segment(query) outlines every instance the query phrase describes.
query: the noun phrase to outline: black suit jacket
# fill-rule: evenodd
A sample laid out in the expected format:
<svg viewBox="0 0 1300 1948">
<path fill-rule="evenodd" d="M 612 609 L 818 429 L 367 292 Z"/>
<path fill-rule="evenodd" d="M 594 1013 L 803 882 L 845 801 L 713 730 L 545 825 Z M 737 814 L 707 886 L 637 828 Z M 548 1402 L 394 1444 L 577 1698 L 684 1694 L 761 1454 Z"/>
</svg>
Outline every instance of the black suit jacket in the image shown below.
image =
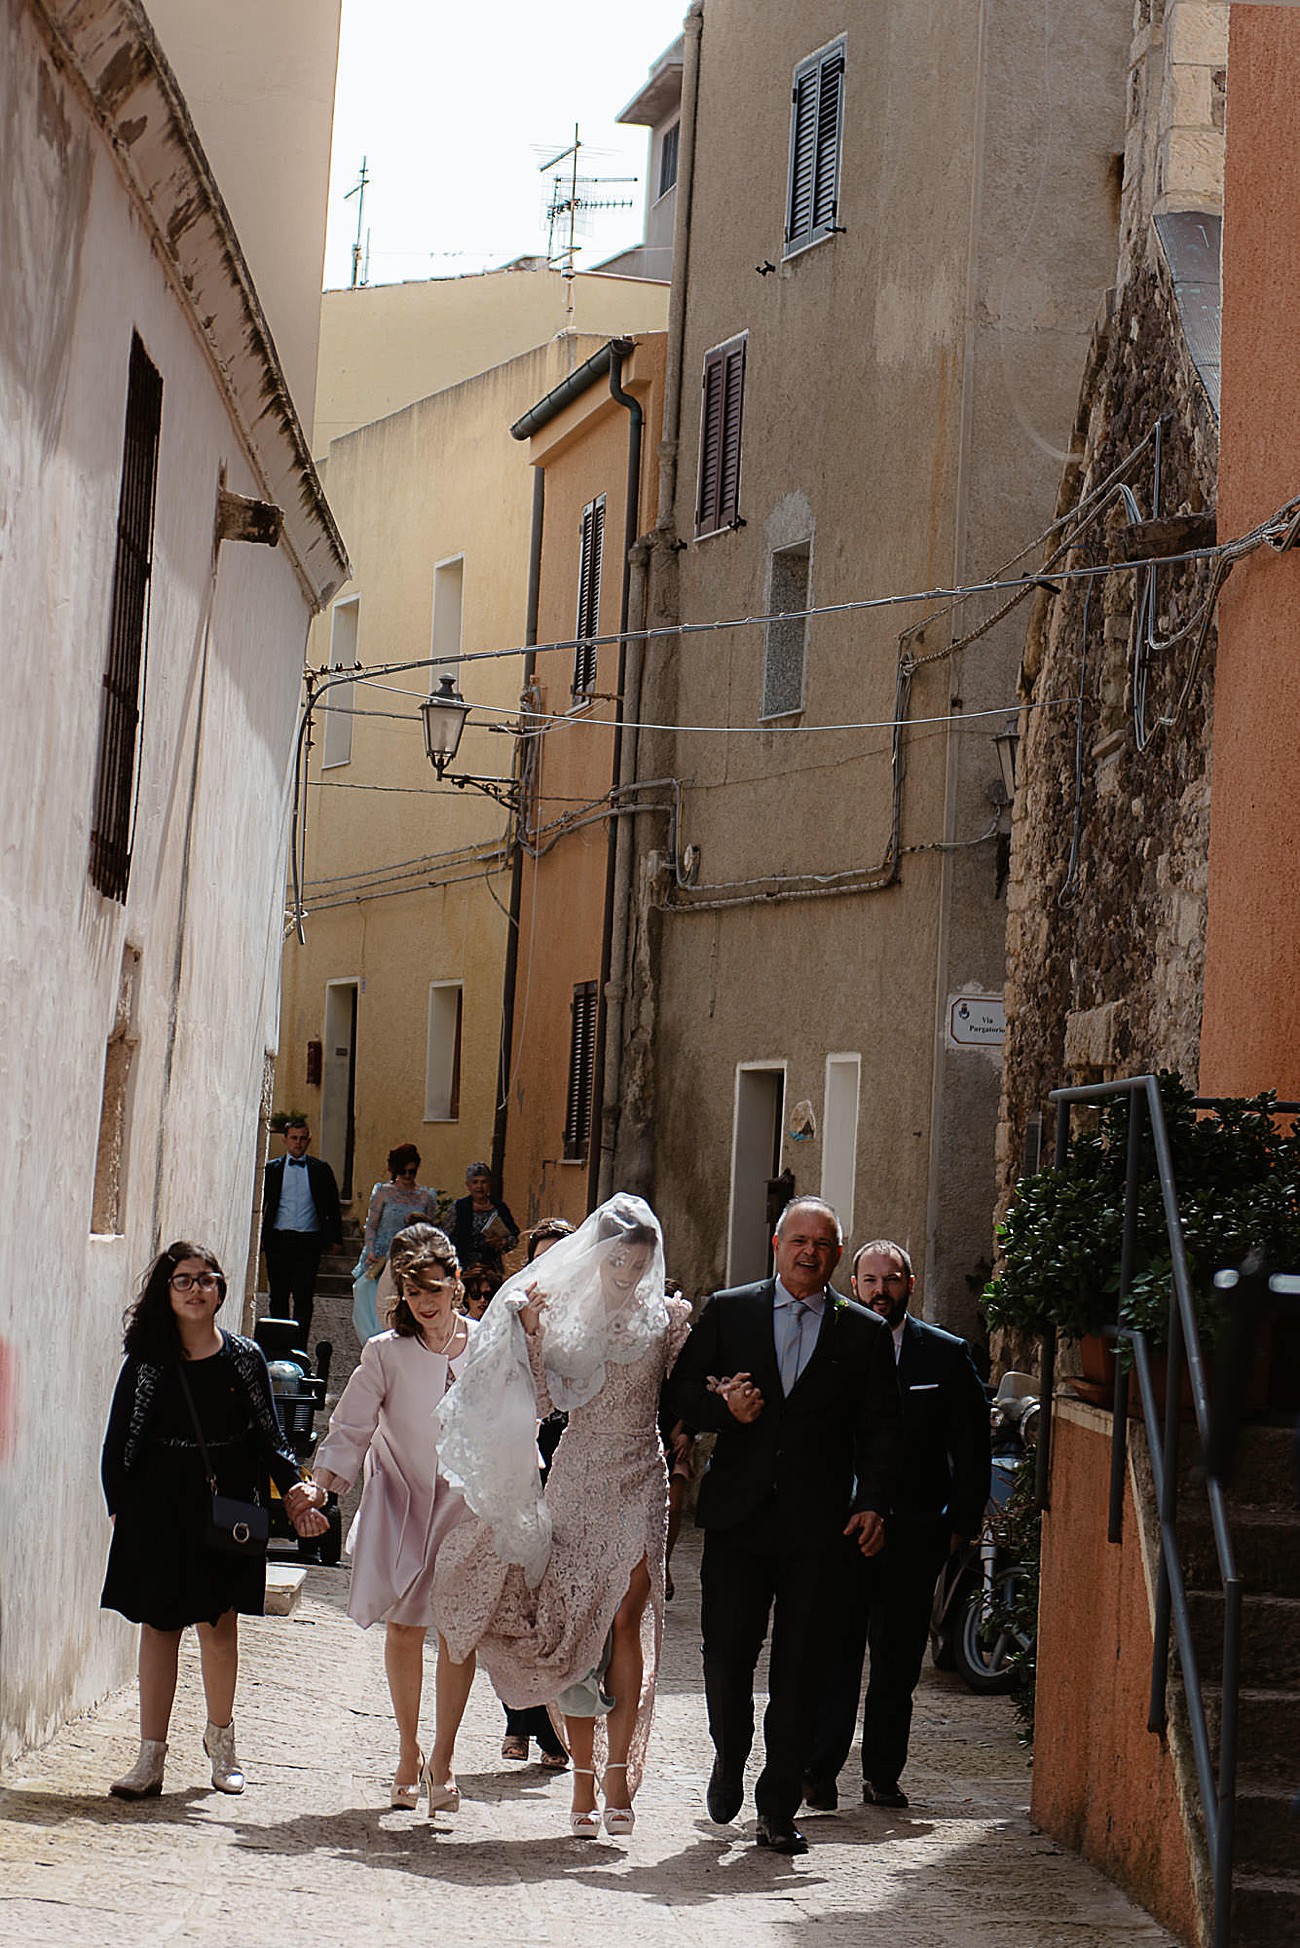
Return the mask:
<svg viewBox="0 0 1300 1948">
<path fill-rule="evenodd" d="M 788 1399 L 782 1392 L 774 1343 L 774 1278 L 753 1285 L 718 1292 L 708 1300 L 676 1364 L 669 1390 L 670 1411 L 695 1430 L 717 1432 L 717 1441 L 700 1489 L 697 1522 L 704 1528 L 728 1529 L 757 1518 L 780 1546 L 802 1551 L 825 1549 L 837 1542 L 852 1511 L 867 1509 L 889 1514 L 902 1459 L 902 1409 L 890 1332 L 871 1311 L 830 1291 L 816 1345 Z M 707 1386 L 708 1376 L 721 1377 L 749 1371 L 765 1402 L 755 1422 L 743 1425 Z"/>
<path fill-rule="evenodd" d="M 328 1244 L 337 1244 L 342 1242 L 342 1222 L 339 1192 L 332 1168 L 322 1159 L 309 1155 L 306 1160 L 310 1190 L 321 1226 L 321 1235 Z M 287 1158 L 282 1156 L 271 1160 L 265 1165 L 262 1223 L 263 1248 L 276 1223 L 279 1207 Z"/>
<path fill-rule="evenodd" d="M 904 1407 L 903 1477 L 894 1508 L 899 1520 L 945 1520 L 952 1530 L 968 1538 L 978 1534 L 991 1483 L 989 1403 L 964 1339 L 907 1316 L 897 1366 Z"/>
</svg>

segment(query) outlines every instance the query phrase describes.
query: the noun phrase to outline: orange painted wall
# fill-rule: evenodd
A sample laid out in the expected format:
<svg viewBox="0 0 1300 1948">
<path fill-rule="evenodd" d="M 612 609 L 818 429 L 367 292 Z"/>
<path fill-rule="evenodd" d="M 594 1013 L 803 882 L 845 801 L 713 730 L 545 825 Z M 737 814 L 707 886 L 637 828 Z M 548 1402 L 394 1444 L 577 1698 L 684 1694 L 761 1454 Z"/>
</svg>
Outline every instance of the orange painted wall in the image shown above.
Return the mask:
<svg viewBox="0 0 1300 1948">
<path fill-rule="evenodd" d="M 574 985 L 599 978 L 606 880 L 607 822 L 601 818 L 562 836 L 541 858 L 524 862 L 505 1172 L 505 1195 L 521 1222 L 559 1214 L 577 1224 L 587 1213 L 588 1165 L 562 1161 Z M 597 495 L 606 495 L 599 624 L 602 635 L 618 631 L 624 555 L 628 413 L 610 399 L 606 376 L 532 443 L 545 472 L 545 515 L 539 597 L 538 642 L 571 640 L 576 622 L 582 509 Z M 612 784 L 613 732 L 596 721 L 614 718 L 619 659 L 617 645 L 599 650 L 595 701 L 544 736 L 535 824 L 541 828 L 602 798 Z M 644 419 L 638 534 L 653 524 L 657 495 L 664 337 L 657 333 L 639 340 L 622 380 L 643 407 Z M 542 713 L 559 717 L 572 711 L 573 651 L 557 651 L 537 657 L 536 675 Z M 593 1106 L 593 1143 L 598 1139 L 599 1105 Z"/>
<path fill-rule="evenodd" d="M 1220 600 L 1214 719 L 1207 948 L 1200 1081 L 1207 1093 L 1250 1093 L 1273 1086 L 1287 1099 L 1300 1093 L 1300 550 L 1281 558 L 1264 548 L 1233 570 Z M 1300 149 L 1294 139 L 1295 105 L 1300 96 L 1300 10 L 1251 6 L 1232 8 L 1224 207 L 1221 441 L 1217 530 L 1221 540 L 1243 533 L 1300 492 Z"/>
<path fill-rule="evenodd" d="M 1099 1867 L 1184 1941 L 1194 1940 L 1192 1884 L 1168 1743 L 1147 1730 L 1152 1632 L 1132 1488 L 1126 1492 L 1123 1543 L 1107 1542 L 1110 1417 L 1096 1410 L 1062 1405 L 1053 1422 L 1051 1509 L 1044 1517 L 1031 1813 L 1036 1823 Z"/>
</svg>

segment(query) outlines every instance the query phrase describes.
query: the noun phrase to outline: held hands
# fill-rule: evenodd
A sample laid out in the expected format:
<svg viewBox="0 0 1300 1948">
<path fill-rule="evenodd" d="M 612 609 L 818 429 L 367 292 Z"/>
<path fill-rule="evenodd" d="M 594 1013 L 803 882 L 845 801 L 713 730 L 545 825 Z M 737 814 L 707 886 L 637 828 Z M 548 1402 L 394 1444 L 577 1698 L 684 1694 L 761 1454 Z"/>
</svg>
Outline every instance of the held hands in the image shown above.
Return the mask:
<svg viewBox="0 0 1300 1948">
<path fill-rule="evenodd" d="M 743 1424 L 755 1422 L 763 1410 L 764 1402 L 761 1392 L 753 1383 L 747 1371 L 735 1375 L 721 1377 L 709 1376 L 706 1387 L 722 1399 L 735 1419 Z"/>
<path fill-rule="evenodd" d="M 884 1519 L 873 1510 L 861 1510 L 852 1515 L 843 1532 L 845 1536 L 853 1536 L 857 1541 L 860 1550 L 864 1557 L 874 1556 L 882 1549 L 885 1539 Z"/>
<path fill-rule="evenodd" d="M 317 1482 L 308 1483 L 300 1481 L 289 1490 L 284 1499 L 286 1513 L 297 1534 L 305 1538 L 323 1535 L 328 1531 L 329 1524 L 325 1515 L 319 1511 L 325 1506 L 326 1489 Z"/>
</svg>

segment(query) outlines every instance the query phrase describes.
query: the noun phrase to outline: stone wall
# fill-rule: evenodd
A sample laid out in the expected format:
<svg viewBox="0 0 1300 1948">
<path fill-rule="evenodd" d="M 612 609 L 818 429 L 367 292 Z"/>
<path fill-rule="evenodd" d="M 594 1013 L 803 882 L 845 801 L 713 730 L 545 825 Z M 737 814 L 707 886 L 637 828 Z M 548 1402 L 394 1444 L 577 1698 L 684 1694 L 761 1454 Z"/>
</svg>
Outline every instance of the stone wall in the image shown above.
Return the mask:
<svg viewBox="0 0 1300 1948">
<path fill-rule="evenodd" d="M 1037 597 L 1022 668 L 1022 740 L 1008 900 L 1008 1033 L 998 1145 L 999 1199 L 1036 1155 L 1035 1116 L 1051 1142 L 1050 1088 L 1160 1066 L 1196 1074 L 1204 953 L 1214 629 L 1146 658 L 1144 700 L 1135 649 L 1142 578 L 1138 573 L 1060 583 L 1060 594 Z M 1147 258 L 1110 306 L 1093 339 L 1075 430 L 1076 455 L 1063 477 L 1058 515 L 1088 497 L 1144 440 L 1150 442 L 1124 475 L 1143 519 L 1153 514 L 1154 426 L 1160 420 L 1160 515 L 1213 508 L 1218 455 L 1216 418 L 1184 345 L 1169 273 L 1152 232 Z M 1167 637 L 1194 615 L 1207 590 L 1209 569 L 1192 565 L 1159 571 L 1155 632 Z M 1131 510 L 1116 498 L 1059 566 L 1079 567 L 1116 559 Z"/>
</svg>

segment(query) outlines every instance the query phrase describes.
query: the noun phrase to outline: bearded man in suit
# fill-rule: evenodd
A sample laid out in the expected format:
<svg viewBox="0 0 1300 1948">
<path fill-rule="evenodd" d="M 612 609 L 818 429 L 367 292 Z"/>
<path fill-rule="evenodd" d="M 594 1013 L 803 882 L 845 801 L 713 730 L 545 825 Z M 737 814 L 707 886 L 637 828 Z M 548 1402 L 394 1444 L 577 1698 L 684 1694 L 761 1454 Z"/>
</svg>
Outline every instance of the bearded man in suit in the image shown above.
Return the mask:
<svg viewBox="0 0 1300 1948">
<path fill-rule="evenodd" d="M 891 1331 L 904 1409 L 903 1472 L 892 1513 L 885 1524 L 885 1546 L 871 1561 L 854 1563 L 847 1598 L 824 1645 L 823 1685 L 805 1791 L 806 1804 L 817 1810 L 833 1810 L 837 1802 L 837 1777 L 853 1742 L 865 1649 L 870 1648 L 870 1667 L 861 1746 L 863 1803 L 906 1809 L 909 1801 L 899 1782 L 907 1757 L 914 1694 L 924 1658 L 936 1582 L 947 1553 L 979 1533 L 990 1488 L 990 1418 L 987 1397 L 964 1340 L 910 1315 L 915 1280 L 908 1252 L 893 1241 L 877 1238 L 856 1252 L 851 1280 L 854 1297 L 877 1313 Z"/>
<path fill-rule="evenodd" d="M 697 1521 L 705 1532 L 702 1572 L 702 1637 L 709 1726 L 716 1756 L 706 1800 L 715 1823 L 733 1821 L 743 1802 L 743 1769 L 753 1741 L 753 1672 L 772 1619 L 768 1706 L 764 1720 L 765 1764 L 756 1784 L 757 1843 L 781 1853 L 803 1853 L 807 1843 L 794 1824 L 808 1762 L 821 1636 L 841 1601 L 850 1537 L 865 1557 L 881 1548 L 901 1455 L 902 1413 L 892 1345 L 885 1323 L 830 1288 L 843 1245 L 842 1227 L 831 1205 L 802 1196 L 785 1207 L 773 1238 L 775 1277 L 715 1294 L 707 1301 L 673 1372 L 669 1411 L 691 1428 L 718 1436 L 700 1491 Z"/>
</svg>

